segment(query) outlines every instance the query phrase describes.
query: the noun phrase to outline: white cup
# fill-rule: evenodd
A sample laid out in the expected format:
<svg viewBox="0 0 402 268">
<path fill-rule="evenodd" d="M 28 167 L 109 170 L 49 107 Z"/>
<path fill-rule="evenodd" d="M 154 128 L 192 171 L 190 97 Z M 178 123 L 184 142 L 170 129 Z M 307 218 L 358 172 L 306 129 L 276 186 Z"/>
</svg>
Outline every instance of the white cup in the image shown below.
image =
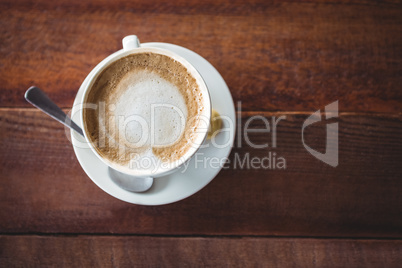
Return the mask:
<svg viewBox="0 0 402 268">
<path fill-rule="evenodd" d="M 123 44 L 123 49 L 111 55 L 105 59 L 95 67 L 95 70 L 89 78 L 88 82 L 85 87 L 80 103 L 79 111 L 82 122 L 83 130 L 86 141 L 92 151 L 100 160 L 113 169 L 126 174 L 138 177 L 161 177 L 172 173 L 193 157 L 205 140 L 207 136 L 211 115 L 211 103 L 209 91 L 203 79 L 196 69 L 185 59 L 178 55 L 170 51 L 164 49 L 147 47 L 141 47 L 139 40 L 135 35 L 125 36 L 122 42 Z M 88 107 L 86 100 L 92 86 L 100 74 L 109 66 L 113 63 L 122 58 L 137 53 L 143 53 L 146 52 L 150 52 L 165 55 L 179 62 L 186 67 L 190 74 L 195 78 L 203 97 L 203 121 L 205 121 L 205 126 L 199 129 L 193 144 L 183 156 L 178 160 L 158 168 L 155 172 L 146 171 L 137 169 L 133 169 L 128 166 L 124 166 L 114 162 L 110 161 L 99 154 L 92 143 L 87 134 L 86 128 L 86 124 L 83 111 Z"/>
</svg>

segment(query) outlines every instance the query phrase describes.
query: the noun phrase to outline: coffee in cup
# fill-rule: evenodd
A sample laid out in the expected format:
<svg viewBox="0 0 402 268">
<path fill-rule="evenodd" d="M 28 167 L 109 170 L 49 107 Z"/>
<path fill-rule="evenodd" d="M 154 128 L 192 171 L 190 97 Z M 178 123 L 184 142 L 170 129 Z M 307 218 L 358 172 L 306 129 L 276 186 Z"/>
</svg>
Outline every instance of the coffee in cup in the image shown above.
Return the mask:
<svg viewBox="0 0 402 268">
<path fill-rule="evenodd" d="M 210 110 L 209 103 L 209 98 L 205 84 L 200 84 L 200 79 L 192 69 L 181 60 L 167 53 L 150 49 L 141 49 L 116 60 L 107 65 L 97 76 L 87 92 L 84 102 L 90 106 L 83 111 L 83 122 L 85 134 L 99 156 L 115 167 L 128 169 L 140 175 L 158 173 L 164 166 L 188 159 L 189 154 L 194 152 L 200 140 L 205 139 L 206 131 L 202 129 L 207 127 Z"/>
</svg>

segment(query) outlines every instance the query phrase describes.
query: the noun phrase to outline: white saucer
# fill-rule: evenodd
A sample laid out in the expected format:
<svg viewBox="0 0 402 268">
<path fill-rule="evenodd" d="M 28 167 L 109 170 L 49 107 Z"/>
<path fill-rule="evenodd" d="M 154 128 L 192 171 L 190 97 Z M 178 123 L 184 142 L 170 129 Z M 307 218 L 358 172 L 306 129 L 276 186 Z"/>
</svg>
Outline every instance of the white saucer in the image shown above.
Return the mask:
<svg viewBox="0 0 402 268">
<path fill-rule="evenodd" d="M 144 193 L 135 193 L 124 190 L 115 184 L 109 176 L 108 168 L 91 150 L 85 143 L 85 140 L 78 134 L 72 131 L 71 136 L 74 151 L 81 166 L 94 183 L 107 193 L 119 199 L 133 204 L 148 205 L 162 205 L 178 201 L 188 197 L 199 191 L 209 183 L 219 172 L 223 166 L 217 163 L 216 159 L 224 159 L 228 157 L 234 141 L 236 120 L 234 103 L 229 90 L 223 78 L 218 72 L 209 62 L 199 55 L 192 51 L 176 45 L 165 43 L 143 43 L 140 47 L 156 47 L 170 50 L 183 57 L 195 67 L 204 79 L 210 92 L 212 107 L 228 120 L 223 120 L 223 131 L 217 135 L 215 141 L 219 146 L 214 146 L 211 141 L 205 141 L 209 148 L 201 148 L 197 153 L 197 158 L 193 157 L 188 163 L 187 170 L 184 166 L 174 173 L 167 176 L 155 179 L 154 184 L 150 190 Z M 82 123 L 77 108 L 83 93 L 83 89 L 88 82 L 90 76 L 96 71 L 97 67 L 95 67 L 82 84 L 76 96 L 71 114 L 74 121 L 82 128 Z"/>
</svg>

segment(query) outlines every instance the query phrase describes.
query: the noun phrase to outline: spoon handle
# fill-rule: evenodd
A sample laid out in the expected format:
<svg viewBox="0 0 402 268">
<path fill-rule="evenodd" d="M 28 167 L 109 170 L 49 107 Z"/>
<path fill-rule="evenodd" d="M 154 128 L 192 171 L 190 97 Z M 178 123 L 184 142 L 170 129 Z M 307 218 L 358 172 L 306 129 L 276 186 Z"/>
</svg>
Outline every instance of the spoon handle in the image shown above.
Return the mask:
<svg viewBox="0 0 402 268">
<path fill-rule="evenodd" d="M 34 106 L 66 126 L 74 130 L 84 137 L 82 129 L 71 120 L 47 95 L 40 89 L 38 87 L 32 86 L 26 91 L 25 95 L 25 99 Z"/>
</svg>

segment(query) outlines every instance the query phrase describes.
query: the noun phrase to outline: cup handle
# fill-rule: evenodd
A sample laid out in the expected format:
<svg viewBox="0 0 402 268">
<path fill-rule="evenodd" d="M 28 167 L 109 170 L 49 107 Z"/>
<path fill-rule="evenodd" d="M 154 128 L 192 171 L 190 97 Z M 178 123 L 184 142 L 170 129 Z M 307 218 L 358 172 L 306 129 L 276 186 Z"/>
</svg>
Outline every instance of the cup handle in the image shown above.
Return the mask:
<svg viewBox="0 0 402 268">
<path fill-rule="evenodd" d="M 140 42 L 137 36 L 135 35 L 131 35 L 124 37 L 122 41 L 123 47 L 124 50 L 126 51 L 140 47 Z"/>
</svg>

